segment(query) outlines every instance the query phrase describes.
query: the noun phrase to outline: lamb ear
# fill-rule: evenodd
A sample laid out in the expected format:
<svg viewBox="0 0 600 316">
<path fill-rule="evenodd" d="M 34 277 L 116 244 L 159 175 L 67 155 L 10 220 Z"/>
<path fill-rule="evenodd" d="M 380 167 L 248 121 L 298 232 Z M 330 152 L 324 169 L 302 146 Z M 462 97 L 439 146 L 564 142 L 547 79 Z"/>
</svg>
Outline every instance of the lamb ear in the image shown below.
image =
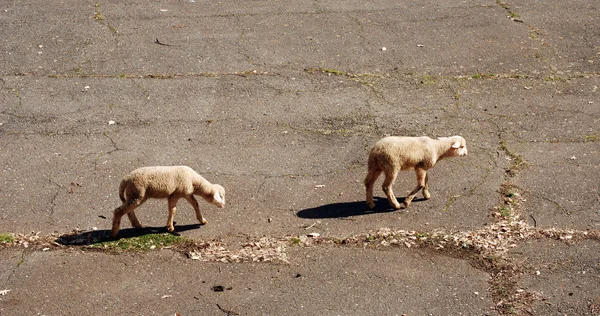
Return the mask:
<svg viewBox="0 0 600 316">
<path fill-rule="evenodd" d="M 452 146 L 452 148 L 456 148 L 454 149 L 460 148 L 460 141 L 455 142 Z"/>
</svg>

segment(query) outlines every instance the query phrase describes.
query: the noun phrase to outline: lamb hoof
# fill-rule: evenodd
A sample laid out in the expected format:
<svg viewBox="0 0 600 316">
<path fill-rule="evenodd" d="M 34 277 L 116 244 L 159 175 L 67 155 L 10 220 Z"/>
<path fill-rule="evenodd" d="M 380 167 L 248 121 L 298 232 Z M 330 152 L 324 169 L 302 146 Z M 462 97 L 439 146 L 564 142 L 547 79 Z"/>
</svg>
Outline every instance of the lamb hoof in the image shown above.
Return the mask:
<svg viewBox="0 0 600 316">
<path fill-rule="evenodd" d="M 429 192 L 425 192 L 423 193 L 424 199 L 425 199 L 427 200 L 431 198 L 431 194 Z"/>
<path fill-rule="evenodd" d="M 409 196 L 407 196 L 403 202 L 404 206 L 404 208 L 408 208 L 411 203 L 413 200 L 415 196 L 413 195 Z"/>
<path fill-rule="evenodd" d="M 205 219 L 202 219 L 200 222 L 201 225 L 205 225 L 209 222 Z"/>
<path fill-rule="evenodd" d="M 172 225 L 171 227 L 167 227 L 168 232 L 172 233 L 176 230 L 175 229 Z"/>
<path fill-rule="evenodd" d="M 371 202 L 372 203 L 367 203 L 367 206 L 369 210 L 374 210 L 376 207 L 375 203 Z"/>
<path fill-rule="evenodd" d="M 391 203 L 391 205 L 394 209 L 399 210 L 397 209 L 401 209 L 401 205 L 398 203 Z"/>
</svg>

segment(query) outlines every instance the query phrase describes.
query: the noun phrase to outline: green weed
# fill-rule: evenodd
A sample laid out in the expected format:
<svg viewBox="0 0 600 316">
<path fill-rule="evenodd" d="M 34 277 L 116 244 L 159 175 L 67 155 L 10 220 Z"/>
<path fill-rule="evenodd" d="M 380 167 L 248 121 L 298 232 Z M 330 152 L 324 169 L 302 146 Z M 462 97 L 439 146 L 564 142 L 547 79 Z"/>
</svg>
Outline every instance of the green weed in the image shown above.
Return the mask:
<svg viewBox="0 0 600 316">
<path fill-rule="evenodd" d="M 427 85 L 432 85 L 436 83 L 436 78 L 433 76 L 427 75 L 423 75 L 423 77 L 421 81 L 422 84 Z"/>
<path fill-rule="evenodd" d="M 186 241 L 184 237 L 175 235 L 168 233 L 164 233 L 160 234 L 150 234 L 129 238 L 123 238 L 118 240 L 101 242 L 91 245 L 89 248 L 106 250 L 106 251 L 118 253 L 128 251 L 139 252 L 143 252 L 155 249 L 156 248 L 164 248 L 182 243 Z"/>
<path fill-rule="evenodd" d="M 520 15 L 512 11 L 508 11 L 508 14 L 511 19 L 516 19 L 520 18 Z"/>
<path fill-rule="evenodd" d="M 503 207 L 499 209 L 500 216 L 501 215 L 506 218 L 510 218 L 511 216 L 511 209 L 508 207 Z"/>
<path fill-rule="evenodd" d="M 511 175 L 515 175 L 518 171 L 522 169 L 527 165 L 523 157 L 513 152 L 507 147 L 505 142 L 504 141 L 500 141 L 500 149 L 504 151 L 511 159 L 512 161 L 511 165 L 507 170 L 510 176 Z"/>
<path fill-rule="evenodd" d="M 14 237 L 12 234 L 6 233 L 0 233 L 0 244 L 12 243 L 14 241 Z"/>
</svg>

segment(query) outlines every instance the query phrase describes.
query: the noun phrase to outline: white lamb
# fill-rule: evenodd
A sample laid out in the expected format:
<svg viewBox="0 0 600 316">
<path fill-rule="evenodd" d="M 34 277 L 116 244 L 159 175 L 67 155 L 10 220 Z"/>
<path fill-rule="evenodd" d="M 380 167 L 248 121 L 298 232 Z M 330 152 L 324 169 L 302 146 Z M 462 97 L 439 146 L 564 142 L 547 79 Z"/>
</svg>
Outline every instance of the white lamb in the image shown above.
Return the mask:
<svg viewBox="0 0 600 316">
<path fill-rule="evenodd" d="M 123 178 L 119 188 L 119 196 L 123 204 L 114 210 L 113 224 L 110 236 L 115 238 L 119 232 L 121 217 L 126 214 L 134 228 L 143 228 L 133 211 L 149 198 L 167 198 L 169 211 L 167 227 L 169 232 L 174 232 L 173 219 L 176 209 L 176 204 L 180 198 L 184 198 L 194 207 L 197 219 L 204 225 L 208 221 L 201 215 L 198 203 L 194 195 L 198 195 L 207 201 L 221 208 L 225 206 L 225 189 L 217 184 L 212 184 L 192 169 L 186 166 L 157 166 L 138 168 Z"/>
<path fill-rule="evenodd" d="M 382 187 L 391 206 L 398 210 L 400 206 L 391 188 L 400 170 L 415 170 L 417 177 L 417 187 L 404 199 L 404 207 L 408 207 L 421 188 L 425 199 L 429 199 L 431 195 L 428 189 L 428 180 L 427 170 L 431 168 L 440 160 L 444 158 L 467 155 L 466 141 L 462 136 L 456 136 L 439 138 L 434 140 L 428 137 L 401 137 L 391 136 L 379 140 L 370 151 L 368 162 L 368 173 L 364 181 L 366 188 L 366 202 L 370 209 L 375 208 L 373 197 L 373 187 L 376 180 L 382 172 L 386 175 Z"/>
</svg>

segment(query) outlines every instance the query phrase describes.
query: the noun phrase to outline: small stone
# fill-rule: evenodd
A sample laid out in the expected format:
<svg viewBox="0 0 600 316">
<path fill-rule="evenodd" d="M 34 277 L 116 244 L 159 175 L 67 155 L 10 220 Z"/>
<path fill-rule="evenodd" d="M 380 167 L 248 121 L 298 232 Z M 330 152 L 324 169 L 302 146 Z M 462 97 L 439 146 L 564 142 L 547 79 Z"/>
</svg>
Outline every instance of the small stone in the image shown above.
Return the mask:
<svg viewBox="0 0 600 316">
<path fill-rule="evenodd" d="M 201 254 L 198 252 L 191 252 L 187 253 L 188 257 L 193 260 L 200 260 L 201 258 Z"/>
<path fill-rule="evenodd" d="M 390 234 L 391 234 L 391 229 L 386 227 L 382 227 L 384 228 L 380 228 L 377 233 L 378 234 L 386 236 Z"/>
</svg>

